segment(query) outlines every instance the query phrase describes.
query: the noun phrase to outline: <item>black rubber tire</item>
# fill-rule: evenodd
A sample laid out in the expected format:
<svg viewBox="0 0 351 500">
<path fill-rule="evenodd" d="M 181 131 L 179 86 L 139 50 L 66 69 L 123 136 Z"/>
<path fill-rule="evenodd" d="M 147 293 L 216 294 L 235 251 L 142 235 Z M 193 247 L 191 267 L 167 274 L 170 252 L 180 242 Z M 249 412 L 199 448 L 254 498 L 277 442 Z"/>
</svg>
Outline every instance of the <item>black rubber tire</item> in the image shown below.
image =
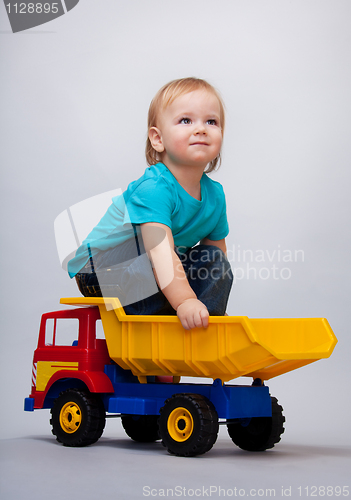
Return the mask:
<svg viewBox="0 0 351 500">
<path fill-rule="evenodd" d="M 168 452 L 175 455 L 187 457 L 199 455 L 205 453 L 210 450 L 216 441 L 219 427 L 218 420 L 218 416 L 214 406 L 206 397 L 196 394 L 176 394 L 166 400 L 165 405 L 160 409 L 159 430 L 163 445 L 167 448 Z M 174 438 L 176 433 L 182 432 L 181 427 L 182 417 L 180 416 L 176 425 L 172 424 L 172 419 L 171 415 L 173 411 L 181 412 L 183 407 L 189 418 L 193 421 L 191 433 L 182 442 Z M 169 429 L 170 424 L 171 435 Z"/>
<path fill-rule="evenodd" d="M 227 425 L 229 435 L 235 444 L 245 451 L 264 451 L 273 448 L 275 444 L 279 442 L 281 434 L 284 432 L 284 426 L 285 418 L 282 413 L 283 409 L 278 403 L 277 399 L 271 396 L 272 406 L 272 417 L 257 417 L 251 418 L 250 422 L 246 426 L 239 423 L 234 423 Z"/>
<path fill-rule="evenodd" d="M 61 443 L 65 446 L 74 447 L 83 447 L 95 443 L 102 435 L 105 425 L 105 410 L 101 398 L 88 392 L 73 388 L 62 392 L 54 402 L 51 412 L 50 424 L 52 425 L 52 432 L 56 437 L 57 441 Z"/>
<path fill-rule="evenodd" d="M 137 442 L 154 442 L 160 439 L 158 427 L 158 423 L 159 415 L 125 415 L 121 417 L 123 427 L 127 435 L 132 439 Z"/>
</svg>

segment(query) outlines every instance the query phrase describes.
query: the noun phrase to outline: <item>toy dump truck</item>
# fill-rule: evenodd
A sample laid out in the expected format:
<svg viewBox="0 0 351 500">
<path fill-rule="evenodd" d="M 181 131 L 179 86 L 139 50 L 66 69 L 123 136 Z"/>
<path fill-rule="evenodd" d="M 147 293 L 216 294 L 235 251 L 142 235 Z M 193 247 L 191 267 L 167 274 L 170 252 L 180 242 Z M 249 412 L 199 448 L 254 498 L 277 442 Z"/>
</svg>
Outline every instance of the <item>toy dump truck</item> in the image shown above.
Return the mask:
<svg viewBox="0 0 351 500">
<path fill-rule="evenodd" d="M 151 442 L 160 439 L 170 453 L 182 456 L 193 456 L 210 451 L 217 438 L 219 424 L 227 425 L 229 435 L 235 444 L 244 450 L 261 451 L 271 448 L 280 440 L 285 419 L 276 398 L 271 397 L 264 381 L 331 355 L 337 340 L 326 319 L 251 319 L 235 316 L 209 317 L 209 327 L 184 330 L 177 316 L 138 316 L 126 315 L 117 298 L 63 298 L 60 303 L 80 307 L 43 314 L 41 322 L 37 348 L 34 352 L 31 395 L 25 399 L 25 410 L 50 408 L 52 432 L 64 446 L 84 446 L 96 442 L 103 433 L 106 415 L 121 417 L 122 424 L 129 437 L 140 442 Z M 180 377 L 209 377 L 214 383 L 180 383 Z M 226 383 L 240 376 L 252 377 L 252 385 L 234 385 Z M 65 338 L 67 323 L 74 324 L 73 337 Z M 100 339 L 97 326 L 102 319 L 103 334 Z"/>
</svg>

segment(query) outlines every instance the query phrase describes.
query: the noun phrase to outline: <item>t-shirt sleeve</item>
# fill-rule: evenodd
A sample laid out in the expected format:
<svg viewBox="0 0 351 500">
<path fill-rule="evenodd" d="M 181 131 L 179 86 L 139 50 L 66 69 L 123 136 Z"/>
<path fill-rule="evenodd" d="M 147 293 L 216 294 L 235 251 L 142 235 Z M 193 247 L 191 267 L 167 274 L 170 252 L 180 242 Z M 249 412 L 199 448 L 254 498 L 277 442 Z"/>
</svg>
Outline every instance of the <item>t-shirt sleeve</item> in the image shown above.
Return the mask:
<svg viewBox="0 0 351 500">
<path fill-rule="evenodd" d="M 155 222 L 167 225 L 168 227 L 172 228 L 172 223 L 171 218 L 174 203 L 171 191 L 171 188 L 163 177 L 147 179 L 140 183 L 133 191 L 126 202 L 127 216 L 131 224 L 140 224 L 150 222 Z"/>
<path fill-rule="evenodd" d="M 224 192 L 222 187 L 221 192 L 222 210 L 216 226 L 207 237 L 207 238 L 211 240 L 216 241 L 220 240 L 226 237 L 229 233 L 229 227 L 227 217 L 226 206 L 226 202 Z"/>
</svg>

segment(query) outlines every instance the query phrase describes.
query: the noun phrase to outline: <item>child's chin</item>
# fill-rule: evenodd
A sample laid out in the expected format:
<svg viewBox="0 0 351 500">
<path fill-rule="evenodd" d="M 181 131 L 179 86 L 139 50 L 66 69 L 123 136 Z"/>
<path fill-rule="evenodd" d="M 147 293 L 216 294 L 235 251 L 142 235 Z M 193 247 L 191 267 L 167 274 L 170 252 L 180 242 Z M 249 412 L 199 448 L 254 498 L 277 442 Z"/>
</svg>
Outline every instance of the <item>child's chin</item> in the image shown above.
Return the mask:
<svg viewBox="0 0 351 500">
<path fill-rule="evenodd" d="M 212 161 L 213 159 L 214 158 L 209 158 L 208 155 L 197 155 L 191 159 L 191 162 L 197 165 L 201 165 L 202 164 L 206 165 Z"/>
</svg>

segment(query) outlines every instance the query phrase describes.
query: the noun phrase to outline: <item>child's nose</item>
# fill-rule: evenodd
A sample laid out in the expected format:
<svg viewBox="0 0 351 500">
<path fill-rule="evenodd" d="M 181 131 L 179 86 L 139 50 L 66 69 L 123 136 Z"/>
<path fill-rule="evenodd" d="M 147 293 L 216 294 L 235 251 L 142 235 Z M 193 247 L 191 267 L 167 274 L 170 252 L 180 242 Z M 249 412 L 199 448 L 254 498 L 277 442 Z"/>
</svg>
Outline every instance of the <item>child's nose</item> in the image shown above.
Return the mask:
<svg viewBox="0 0 351 500">
<path fill-rule="evenodd" d="M 203 123 L 197 123 L 195 129 L 194 133 L 195 135 L 197 134 L 201 134 L 206 133 L 206 129 Z"/>
</svg>

